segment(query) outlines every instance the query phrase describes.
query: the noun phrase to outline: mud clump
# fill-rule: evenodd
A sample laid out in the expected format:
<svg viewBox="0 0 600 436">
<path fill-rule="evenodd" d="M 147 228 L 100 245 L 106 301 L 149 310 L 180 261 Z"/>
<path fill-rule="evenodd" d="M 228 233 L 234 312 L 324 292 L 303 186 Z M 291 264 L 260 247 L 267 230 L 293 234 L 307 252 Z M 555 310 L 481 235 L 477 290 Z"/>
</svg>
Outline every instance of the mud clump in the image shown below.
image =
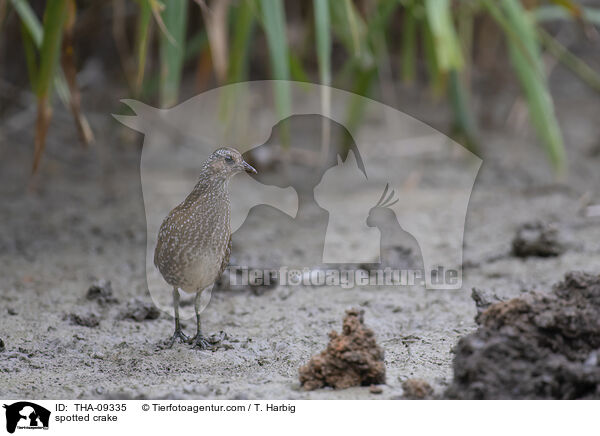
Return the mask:
<svg viewBox="0 0 600 436">
<path fill-rule="evenodd" d="M 381 347 L 377 346 L 373 331 L 364 325 L 364 310 L 352 309 L 347 311 L 343 323 L 343 329 L 341 335 L 334 331 L 329 334 L 330 341 L 326 349 L 318 355 L 312 357 L 308 364 L 301 367 L 299 371 L 300 382 L 305 390 L 312 390 L 328 386 L 338 389 L 342 389 L 354 386 L 364 386 L 385 384 L 385 374 L 384 353 Z"/>
<path fill-rule="evenodd" d="M 522 225 L 518 230 L 512 242 L 512 255 L 523 258 L 532 256 L 541 257 L 552 257 L 561 255 L 566 249 L 566 245 L 557 227 L 553 225 L 547 224 L 540 222 L 533 222 Z"/>
<path fill-rule="evenodd" d="M 159 318 L 161 313 L 159 309 L 151 303 L 135 298 L 128 302 L 124 310 L 122 310 L 120 315 L 122 319 L 131 319 L 138 322 L 141 322 L 145 320 L 154 320 Z"/>
<path fill-rule="evenodd" d="M 563 281 L 555 285 L 551 294 L 529 293 L 522 297 L 492 304 L 477 317 L 479 327 L 474 333 L 462 338 L 455 347 L 454 380 L 444 396 L 459 399 L 600 399 L 600 276 L 579 272 L 566 273 Z"/>
<path fill-rule="evenodd" d="M 100 324 L 100 320 L 98 316 L 94 313 L 91 312 L 86 314 L 72 313 L 66 314 L 63 319 L 69 321 L 71 324 L 81 326 L 93 328 L 98 326 Z"/>
<path fill-rule="evenodd" d="M 432 387 L 425 381 L 420 379 L 407 379 L 402 384 L 403 394 L 403 398 L 410 399 L 426 399 L 432 397 L 434 392 Z"/>
<path fill-rule="evenodd" d="M 501 301 L 501 299 L 496 295 L 485 291 L 479 288 L 472 288 L 472 292 L 471 297 L 474 302 L 476 306 L 477 314 L 474 321 L 479 322 L 480 315 L 484 312 L 493 304 Z"/>
<path fill-rule="evenodd" d="M 369 388 L 369 392 L 372 394 L 378 395 L 383 393 L 383 389 L 381 386 L 375 385 L 371 385 Z"/>
<path fill-rule="evenodd" d="M 95 301 L 102 306 L 112 304 L 116 304 L 119 302 L 118 299 L 113 296 L 113 292 L 111 282 L 107 280 L 99 280 L 91 285 L 87 291 L 86 298 L 89 300 Z"/>
</svg>

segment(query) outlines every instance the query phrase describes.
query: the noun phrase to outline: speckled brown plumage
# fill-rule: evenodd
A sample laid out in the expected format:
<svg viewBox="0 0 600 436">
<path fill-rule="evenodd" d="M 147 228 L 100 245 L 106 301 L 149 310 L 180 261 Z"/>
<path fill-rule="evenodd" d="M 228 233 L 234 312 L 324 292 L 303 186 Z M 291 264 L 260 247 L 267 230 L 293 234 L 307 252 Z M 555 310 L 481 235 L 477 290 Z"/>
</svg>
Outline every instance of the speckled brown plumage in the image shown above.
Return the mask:
<svg viewBox="0 0 600 436">
<path fill-rule="evenodd" d="M 177 339 L 188 340 L 179 327 L 178 311 L 179 289 L 188 293 L 196 293 L 197 335 L 192 341 L 201 348 L 206 347 L 206 340 L 201 336 L 199 308 L 200 294 L 217 280 L 228 264 L 231 251 L 230 206 L 228 186 L 231 177 L 240 172 L 257 172 L 245 162 L 237 150 L 230 148 L 220 148 L 214 152 L 202 166 L 198 183 L 184 201 L 172 210 L 164 220 L 160 228 L 154 255 L 154 263 L 167 283 L 173 287 L 176 329 L 170 345 Z"/>
</svg>

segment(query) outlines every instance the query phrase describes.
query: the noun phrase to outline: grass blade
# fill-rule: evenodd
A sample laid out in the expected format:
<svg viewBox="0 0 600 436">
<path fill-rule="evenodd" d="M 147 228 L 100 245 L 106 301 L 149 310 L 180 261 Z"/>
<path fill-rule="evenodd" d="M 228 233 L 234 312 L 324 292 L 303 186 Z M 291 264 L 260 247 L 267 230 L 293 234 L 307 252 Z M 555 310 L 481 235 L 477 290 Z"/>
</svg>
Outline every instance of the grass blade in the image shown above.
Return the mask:
<svg viewBox="0 0 600 436">
<path fill-rule="evenodd" d="M 575 18 L 571 12 L 563 7 L 557 6 L 540 6 L 532 11 L 536 20 L 539 22 L 567 19 L 573 19 Z M 581 7 L 582 11 L 582 19 L 587 21 L 596 25 L 600 25 L 600 9 L 588 7 Z"/>
<path fill-rule="evenodd" d="M 135 66 L 132 57 L 131 49 L 127 32 L 127 6 L 125 2 L 121 0 L 112 0 L 111 8 L 112 14 L 111 24 L 112 36 L 122 69 L 129 88 L 133 90 L 135 86 Z"/>
<path fill-rule="evenodd" d="M 51 82 L 59 56 L 63 30 L 63 24 L 67 14 L 67 0 L 49 0 L 46 7 L 44 20 L 43 37 L 40 52 L 40 61 L 38 74 L 36 80 L 36 95 L 40 98 L 44 98 L 48 96 L 50 91 Z"/>
<path fill-rule="evenodd" d="M 289 60 L 290 76 L 292 80 L 302 82 L 310 82 L 308 75 L 304 69 L 302 65 L 301 61 L 298 56 L 294 52 L 290 52 L 289 56 Z"/>
<path fill-rule="evenodd" d="M 161 1 L 157 0 L 148 0 L 154 17 L 164 37 L 166 37 L 171 44 L 176 44 L 176 41 L 167 28 L 162 17 L 162 13 L 165 9 L 165 5 Z"/>
<path fill-rule="evenodd" d="M 339 38 L 348 52 L 355 58 L 359 60 L 361 65 L 365 68 L 370 68 L 373 63 L 373 55 L 368 45 L 366 34 L 366 24 L 350 0 L 329 0 L 331 16 L 331 25 L 332 29 Z"/>
<path fill-rule="evenodd" d="M 319 70 L 319 75 L 321 84 L 329 86 L 331 82 L 331 40 L 330 29 L 331 27 L 329 9 L 329 5 L 327 0 L 313 0 L 315 20 L 316 46 L 317 55 Z"/>
<path fill-rule="evenodd" d="M 464 56 L 465 61 L 462 73 L 464 79 L 464 83 L 469 84 L 471 75 L 471 66 L 473 55 L 473 39 L 475 24 L 475 8 L 473 4 L 469 2 L 462 2 L 458 4 L 457 11 L 457 30 L 459 45 L 461 52 Z"/>
<path fill-rule="evenodd" d="M 36 46 L 34 41 L 24 22 L 21 22 L 21 32 L 25 55 L 28 74 L 29 80 L 32 87 L 35 87 L 38 66 L 37 65 L 37 61 Z"/>
<path fill-rule="evenodd" d="M 515 43 L 509 44 L 509 51 L 511 58 L 521 82 L 529 107 L 529 111 L 533 124 L 544 144 L 552 164 L 559 175 L 566 171 L 565 165 L 566 159 L 562 135 L 554 111 L 553 101 L 548 86 L 536 36 L 533 22 L 520 3 L 515 0 L 506 0 L 503 4 L 506 14 L 520 33 L 520 39 L 519 44 Z M 528 54 L 527 57 L 521 48 L 523 44 Z M 533 63 L 528 60 L 533 59 Z"/>
<path fill-rule="evenodd" d="M 394 85 L 394 81 L 385 30 L 388 26 L 392 14 L 398 5 L 395 1 L 383 1 L 375 4 L 367 19 L 367 36 L 368 42 L 374 54 L 375 63 L 378 71 L 382 100 L 393 107 L 398 106 L 395 100 L 396 92 Z"/>
<path fill-rule="evenodd" d="M 261 14 L 269 48 L 270 60 L 274 78 L 281 81 L 275 82 L 275 93 L 277 110 L 280 116 L 284 117 L 288 116 L 291 110 L 291 93 L 289 85 L 286 81 L 290 79 L 289 56 L 287 42 L 285 22 L 285 15 L 282 0 L 261 0 Z"/>
<path fill-rule="evenodd" d="M 289 66 L 288 59 L 289 59 L 286 35 L 285 18 L 282 0 L 261 0 L 261 11 L 265 30 L 269 47 L 274 79 L 285 80 L 289 78 Z"/>
<path fill-rule="evenodd" d="M 350 132 L 356 131 L 356 130 L 361 120 L 362 120 L 365 108 L 365 100 L 362 96 L 369 95 L 372 84 L 377 75 L 377 69 L 374 67 L 365 70 L 357 69 L 355 82 L 352 91 L 353 94 L 350 100 L 346 117 L 346 126 Z M 349 149 L 351 145 L 351 137 L 345 137 L 344 149 Z"/>
<path fill-rule="evenodd" d="M 254 11 L 251 2 L 247 1 L 239 2 L 233 13 L 233 35 L 231 45 L 231 57 L 227 74 L 227 83 L 234 83 L 244 80 L 247 75 L 248 48 L 255 22 L 254 15 Z"/>
<path fill-rule="evenodd" d="M 76 7 L 75 0 L 67 0 L 67 12 L 62 41 L 61 60 L 61 64 L 66 78 L 70 93 L 70 108 L 75 121 L 78 133 L 84 145 L 88 145 L 94 141 L 94 135 L 86 118 L 81 111 L 81 96 L 77 82 L 77 73 L 74 55 L 74 37 L 73 33 L 76 16 Z"/>
<path fill-rule="evenodd" d="M 161 63 L 160 86 L 160 99 L 162 107 L 169 107 L 175 105 L 178 100 L 179 91 L 185 51 L 185 37 L 187 24 L 188 6 L 187 0 L 172 0 L 166 3 L 160 15 L 165 31 L 161 32 L 159 40 Z"/>
<path fill-rule="evenodd" d="M 43 31 L 42 25 L 33 11 L 25 0 L 11 0 L 11 3 L 18 15 L 31 40 L 34 44 L 36 49 L 40 50 L 42 45 Z M 58 71 L 54 79 L 54 86 L 56 89 L 57 93 L 65 107 L 69 107 L 70 95 L 65 79 L 62 73 Z M 35 77 L 37 74 L 37 62 L 35 72 L 30 72 L 31 85 L 34 92 L 36 87 L 34 75 Z M 28 55 L 26 51 L 26 56 L 32 56 L 31 53 Z"/>
<path fill-rule="evenodd" d="M 213 67 L 218 81 L 221 84 L 226 83 L 229 59 L 228 45 L 228 34 L 227 23 L 229 7 L 229 0 L 223 0 L 213 3 L 213 8 L 209 9 L 204 0 L 195 0 L 201 9 L 207 31 Z"/>
<path fill-rule="evenodd" d="M 51 116 L 51 111 L 48 102 L 51 86 L 51 82 L 54 76 L 56 64 L 59 58 L 63 27 L 63 23 L 67 14 L 67 0 L 48 0 L 46 7 L 44 21 L 43 34 L 40 55 L 40 62 L 36 80 L 35 92 L 38 100 L 35 139 L 34 158 L 32 170 L 33 174 L 37 171 L 45 146 L 46 135 Z"/>
<path fill-rule="evenodd" d="M 473 152 L 476 152 L 478 148 L 478 132 L 476 120 L 471 108 L 469 94 L 467 89 L 460 77 L 460 73 L 456 71 L 451 71 L 449 75 L 450 86 L 449 87 L 450 101 L 452 105 L 454 116 L 454 129 L 458 136 L 459 141 L 468 149 Z"/>
<path fill-rule="evenodd" d="M 344 8 L 347 22 L 349 26 L 351 36 L 354 47 L 354 51 L 359 58 L 361 54 L 361 44 L 359 41 L 359 32 L 358 23 L 359 21 L 356 17 L 353 4 L 352 4 L 351 0 L 344 0 Z"/>
<path fill-rule="evenodd" d="M 359 95 L 351 97 L 346 114 L 346 122 L 349 130 L 356 129 L 362 118 L 364 111 L 364 99 L 359 96 L 369 95 L 369 93 L 373 82 L 377 76 L 377 67 L 374 54 L 368 39 L 367 25 L 353 3 L 349 0 L 329 0 L 332 30 L 342 43 L 347 51 L 352 56 L 342 69 L 341 74 L 350 77 L 352 81 L 352 92 Z M 344 148 L 349 148 L 351 143 L 343 143 Z"/>
<path fill-rule="evenodd" d="M 23 24 L 28 31 L 36 47 L 41 47 L 43 35 L 43 29 L 37 17 L 26 0 L 11 0 L 11 3 Z"/>
<path fill-rule="evenodd" d="M 433 95 L 437 97 L 444 93 L 446 85 L 446 76 L 440 69 L 438 62 L 434 40 L 429 23 L 425 21 L 422 27 L 422 33 L 424 53 L 425 63 L 430 82 Z"/>
<path fill-rule="evenodd" d="M 327 0 L 313 0 L 316 41 L 316 48 L 319 71 L 320 84 L 324 85 L 321 92 L 321 109 L 324 116 L 322 120 L 321 137 L 321 155 L 323 159 L 329 154 L 331 125 L 330 126 L 331 100 L 331 37 L 330 30 L 331 26 L 329 4 Z"/>
<path fill-rule="evenodd" d="M 139 97 L 141 92 L 144 79 L 146 62 L 148 49 L 148 45 L 152 28 L 151 27 L 151 6 L 149 0 L 139 0 L 139 6 L 140 10 L 137 19 L 135 42 L 135 54 L 137 61 L 137 70 L 134 85 L 134 92 L 137 97 Z"/>
<path fill-rule="evenodd" d="M 250 47 L 250 42 L 256 22 L 256 4 L 252 1 L 243 1 L 232 4 L 232 32 L 230 52 L 230 61 L 228 65 L 227 78 L 227 83 L 235 83 L 244 81 L 247 77 L 248 64 Z M 247 114 L 241 113 L 234 119 L 233 114 L 239 97 L 235 88 L 225 88 L 224 93 L 219 105 L 219 115 L 220 119 L 224 120 L 225 125 L 229 125 L 234 122 L 244 126 L 248 124 Z"/>
<path fill-rule="evenodd" d="M 470 84 L 471 70 L 469 61 L 472 57 L 474 18 L 474 5 L 469 2 L 462 2 L 457 5 L 458 26 L 457 26 L 459 46 L 462 53 L 466 54 L 465 61 L 462 71 L 452 70 L 449 75 L 449 98 L 453 109 L 454 121 L 453 129 L 459 141 L 468 149 L 473 152 L 478 152 L 479 139 L 477 119 L 472 110 L 470 94 L 471 94 Z"/>
<path fill-rule="evenodd" d="M 463 66 L 463 59 L 454 24 L 452 20 L 451 5 L 449 0 L 425 0 L 425 7 L 427 20 L 429 24 L 434 41 L 435 51 L 438 65 L 441 70 L 447 72 L 451 70 L 460 70 Z"/>
<path fill-rule="evenodd" d="M 542 28 L 538 26 L 538 35 L 541 41 L 548 50 L 554 56 L 581 79 L 591 88 L 600 93 L 600 75 L 581 59 L 572 53 Z"/>
<path fill-rule="evenodd" d="M 551 162 L 556 172 L 560 175 L 565 171 L 565 163 L 566 159 L 562 135 L 555 115 L 553 102 L 549 91 L 541 57 L 533 19 L 523 8 L 518 0 L 506 0 L 501 3 L 502 10 L 491 0 L 481 0 L 487 9 L 505 31 L 510 58 L 526 98 L 532 123 L 545 148 Z"/>
<path fill-rule="evenodd" d="M 417 30 L 415 13 L 414 10 L 414 6 L 412 3 L 405 8 L 404 12 L 402 30 L 401 68 L 402 77 L 403 81 L 409 83 L 414 81 L 416 74 L 416 63 L 417 39 L 416 30 Z"/>
</svg>

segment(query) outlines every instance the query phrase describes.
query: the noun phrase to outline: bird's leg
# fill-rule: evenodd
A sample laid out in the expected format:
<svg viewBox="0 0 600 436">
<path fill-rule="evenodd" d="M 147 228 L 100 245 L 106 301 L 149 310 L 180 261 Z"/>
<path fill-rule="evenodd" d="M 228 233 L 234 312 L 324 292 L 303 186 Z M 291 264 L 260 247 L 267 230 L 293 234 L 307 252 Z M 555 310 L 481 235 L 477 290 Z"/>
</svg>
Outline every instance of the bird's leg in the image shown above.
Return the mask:
<svg viewBox="0 0 600 436">
<path fill-rule="evenodd" d="M 209 341 L 202 335 L 201 326 L 200 308 L 201 302 L 201 298 L 202 290 L 196 294 L 195 301 L 195 311 L 197 324 L 196 335 L 188 341 L 193 345 L 194 348 L 198 348 L 202 350 L 209 348 L 211 345 Z"/>
<path fill-rule="evenodd" d="M 169 348 L 172 347 L 175 342 L 178 341 L 183 343 L 188 341 L 189 337 L 183 333 L 180 325 L 179 312 L 179 300 L 180 296 L 177 288 L 173 288 L 173 301 L 175 321 L 175 331 L 173 335 L 170 339 L 168 344 Z"/>
</svg>

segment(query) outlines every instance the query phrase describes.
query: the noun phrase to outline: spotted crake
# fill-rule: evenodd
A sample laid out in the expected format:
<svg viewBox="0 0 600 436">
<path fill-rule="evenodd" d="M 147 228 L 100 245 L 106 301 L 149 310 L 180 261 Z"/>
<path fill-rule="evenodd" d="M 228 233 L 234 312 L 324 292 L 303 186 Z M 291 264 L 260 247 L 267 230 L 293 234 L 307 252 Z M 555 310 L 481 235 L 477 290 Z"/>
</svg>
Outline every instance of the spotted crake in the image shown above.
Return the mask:
<svg viewBox="0 0 600 436">
<path fill-rule="evenodd" d="M 245 161 L 239 151 L 225 147 L 214 151 L 202 166 L 198 182 L 185 200 L 171 211 L 164 220 L 160 228 L 154 255 L 154 263 L 167 283 L 173 287 L 173 300 L 175 319 L 175 331 L 169 342 L 170 347 L 177 340 L 190 343 L 199 348 L 204 349 L 209 345 L 201 330 L 200 307 L 200 297 L 203 291 L 213 285 L 228 264 L 231 249 L 230 204 L 228 185 L 231 178 L 241 172 L 256 173 L 256 170 Z M 190 339 L 181 330 L 179 319 L 179 290 L 189 293 L 195 293 L 195 309 L 197 324 L 196 336 Z"/>
</svg>

